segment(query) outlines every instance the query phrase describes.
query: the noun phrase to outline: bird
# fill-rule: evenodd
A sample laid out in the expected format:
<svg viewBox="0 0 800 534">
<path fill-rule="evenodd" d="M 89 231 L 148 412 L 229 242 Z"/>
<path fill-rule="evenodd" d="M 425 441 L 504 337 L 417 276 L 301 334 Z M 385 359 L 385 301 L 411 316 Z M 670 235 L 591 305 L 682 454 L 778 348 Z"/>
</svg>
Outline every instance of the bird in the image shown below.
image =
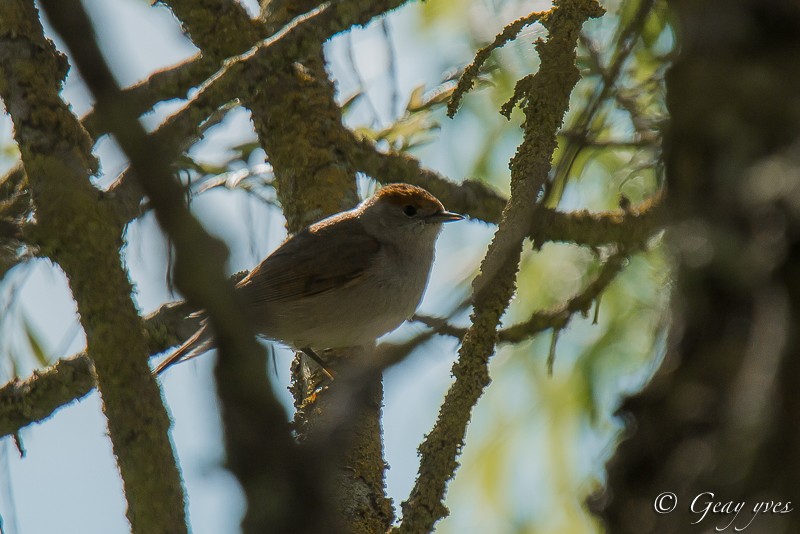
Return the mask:
<svg viewBox="0 0 800 534">
<path fill-rule="evenodd" d="M 385 185 L 356 207 L 321 220 L 288 238 L 234 286 L 238 299 L 246 309 L 259 336 L 285 344 L 306 354 L 319 363 L 327 376 L 332 377 L 317 352 L 321 350 L 360 347 L 395 329 L 416 311 L 428 282 L 433 263 L 435 243 L 444 223 L 461 220 L 466 217 L 446 210 L 436 197 L 421 187 L 403 183 Z M 154 373 L 159 375 L 172 365 L 201 355 L 215 346 L 208 322 L 203 320 L 199 329 L 155 368 Z"/>
</svg>

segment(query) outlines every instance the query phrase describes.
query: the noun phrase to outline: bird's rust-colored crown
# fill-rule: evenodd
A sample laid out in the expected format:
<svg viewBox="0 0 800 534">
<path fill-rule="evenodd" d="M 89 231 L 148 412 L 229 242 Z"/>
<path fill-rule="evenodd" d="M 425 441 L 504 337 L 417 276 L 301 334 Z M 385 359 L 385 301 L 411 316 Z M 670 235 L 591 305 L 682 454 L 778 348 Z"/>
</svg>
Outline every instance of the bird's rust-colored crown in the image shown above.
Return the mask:
<svg viewBox="0 0 800 534">
<path fill-rule="evenodd" d="M 433 210 L 442 210 L 444 209 L 440 201 L 430 193 L 424 189 L 409 184 L 399 183 L 385 185 L 376 193 L 375 198 L 393 204 L 402 206 L 411 204 L 419 208 L 425 208 Z"/>
</svg>

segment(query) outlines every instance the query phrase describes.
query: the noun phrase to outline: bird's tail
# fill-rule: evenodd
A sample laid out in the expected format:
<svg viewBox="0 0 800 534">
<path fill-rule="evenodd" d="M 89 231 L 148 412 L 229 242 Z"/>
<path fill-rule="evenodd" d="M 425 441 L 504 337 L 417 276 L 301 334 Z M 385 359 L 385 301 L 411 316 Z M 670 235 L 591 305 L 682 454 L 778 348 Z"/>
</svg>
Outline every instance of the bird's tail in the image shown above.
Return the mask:
<svg viewBox="0 0 800 534">
<path fill-rule="evenodd" d="M 159 364 L 155 367 L 154 374 L 159 375 L 172 365 L 197 357 L 213 348 L 214 344 L 207 324 L 203 324 L 200 328 L 177 349 Z"/>
</svg>

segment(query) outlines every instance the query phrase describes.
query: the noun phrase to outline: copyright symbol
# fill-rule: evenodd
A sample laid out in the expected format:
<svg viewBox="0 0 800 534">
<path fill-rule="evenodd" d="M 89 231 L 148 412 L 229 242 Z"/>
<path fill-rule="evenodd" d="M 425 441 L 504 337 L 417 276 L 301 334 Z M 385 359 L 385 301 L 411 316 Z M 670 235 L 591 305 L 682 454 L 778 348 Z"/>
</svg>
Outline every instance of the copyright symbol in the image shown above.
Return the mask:
<svg viewBox="0 0 800 534">
<path fill-rule="evenodd" d="M 655 512 L 661 514 L 666 514 L 674 511 L 677 506 L 677 496 L 671 492 L 663 492 L 656 497 L 653 504 Z"/>
</svg>

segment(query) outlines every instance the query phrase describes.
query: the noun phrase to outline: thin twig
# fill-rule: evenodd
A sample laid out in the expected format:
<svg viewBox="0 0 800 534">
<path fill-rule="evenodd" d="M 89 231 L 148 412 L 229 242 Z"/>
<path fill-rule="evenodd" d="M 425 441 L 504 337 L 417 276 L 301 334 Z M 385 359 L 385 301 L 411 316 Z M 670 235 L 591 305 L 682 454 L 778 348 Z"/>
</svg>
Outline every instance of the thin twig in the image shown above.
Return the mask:
<svg viewBox="0 0 800 534">
<path fill-rule="evenodd" d="M 529 339 L 537 334 L 550 329 L 562 330 L 567 327 L 573 316 L 577 313 L 587 313 L 593 302 L 598 304 L 602 293 L 621 271 L 625 264 L 625 259 L 636 250 L 627 250 L 623 252 L 618 252 L 611 256 L 603 265 L 597 276 L 578 294 L 570 298 L 561 306 L 552 310 L 543 310 L 534 312 L 525 321 L 505 328 L 498 331 L 498 344 L 518 343 Z M 451 336 L 462 340 L 468 329 L 454 326 L 445 319 L 417 314 L 412 319 L 430 327 L 435 334 Z"/>
<path fill-rule="evenodd" d="M 492 51 L 501 47 L 515 38 L 523 28 L 538 21 L 546 12 L 534 12 L 505 26 L 502 32 L 496 36 L 493 42 L 478 51 L 472 63 L 465 69 L 460 78 L 448 104 L 447 113 L 450 118 L 453 118 L 465 93 L 471 89 L 478 74 L 481 67 L 489 57 Z"/>
<path fill-rule="evenodd" d="M 571 123 L 570 130 L 575 131 L 586 131 L 596 116 L 602 104 L 613 89 L 616 81 L 623 66 L 633 50 L 640 34 L 640 30 L 645 23 L 655 4 L 655 0 L 642 0 L 635 15 L 628 24 L 619 30 L 612 55 L 613 59 L 605 70 L 598 62 L 597 67 L 601 75 L 601 82 L 597 84 L 578 115 Z M 583 147 L 580 143 L 568 143 L 565 148 L 553 172 L 553 178 L 545 189 L 544 204 L 551 205 L 553 195 L 558 195 L 569 176 L 573 166 Z M 589 54 L 594 51 L 590 47 Z"/>
</svg>

